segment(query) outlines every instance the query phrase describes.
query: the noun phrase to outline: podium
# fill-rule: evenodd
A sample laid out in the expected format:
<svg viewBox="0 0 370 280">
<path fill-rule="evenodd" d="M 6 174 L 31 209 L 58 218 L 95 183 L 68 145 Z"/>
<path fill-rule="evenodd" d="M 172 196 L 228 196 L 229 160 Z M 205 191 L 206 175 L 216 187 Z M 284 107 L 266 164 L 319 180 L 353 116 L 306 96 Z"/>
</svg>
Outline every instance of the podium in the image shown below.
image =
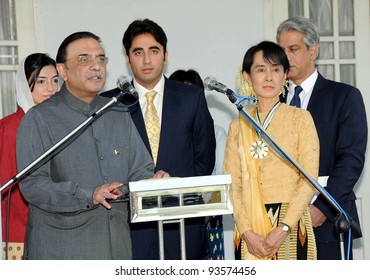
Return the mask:
<svg viewBox="0 0 370 280">
<path fill-rule="evenodd" d="M 229 214 L 233 214 L 232 193 L 231 184 L 232 182 L 230 174 L 222 175 L 200 176 L 181 178 L 151 179 L 134 182 L 129 182 L 131 217 L 131 223 L 155 221 L 158 221 L 159 246 L 160 250 L 160 259 L 164 260 L 164 249 L 163 224 L 170 223 L 179 223 L 180 232 L 181 258 L 186 260 L 185 231 L 185 218 L 200 217 Z"/>
</svg>

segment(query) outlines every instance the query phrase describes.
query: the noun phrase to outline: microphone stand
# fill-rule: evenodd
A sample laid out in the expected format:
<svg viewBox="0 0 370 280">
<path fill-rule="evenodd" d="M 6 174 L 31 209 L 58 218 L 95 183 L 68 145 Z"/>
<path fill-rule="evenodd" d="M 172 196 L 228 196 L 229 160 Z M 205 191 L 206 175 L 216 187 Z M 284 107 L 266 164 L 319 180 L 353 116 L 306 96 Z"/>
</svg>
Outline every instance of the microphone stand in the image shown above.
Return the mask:
<svg viewBox="0 0 370 280">
<path fill-rule="evenodd" d="M 64 148 L 64 146 L 71 138 L 84 129 L 98 117 L 104 111 L 113 104 L 117 102 L 121 98 L 125 95 L 121 90 L 120 94 L 113 98 L 105 105 L 100 109 L 94 113 L 87 119 L 78 126 L 76 128 L 55 144 L 40 156 L 13 177 L 6 183 L 0 188 L 0 192 L 11 184 L 12 184 L 21 180 L 27 175 L 33 173 L 28 171 L 32 170 L 31 169 L 40 167 L 43 164 L 47 162 L 56 150 Z"/>
<path fill-rule="evenodd" d="M 264 136 L 263 138 L 267 138 L 270 146 L 276 147 L 279 152 L 292 164 L 297 168 L 300 172 L 319 192 L 336 210 L 338 214 L 335 219 L 335 229 L 339 235 L 340 243 L 341 254 L 342 260 L 345 260 L 344 243 L 344 239 L 343 235 L 351 228 L 361 235 L 361 228 L 339 205 L 316 180 L 315 180 L 290 156 L 287 153 L 271 136 L 248 112 L 244 110 L 243 106 L 239 103 L 236 104 L 236 106 L 239 111 L 258 131 L 262 132 Z M 229 98 L 230 102 L 234 103 L 239 100 L 232 91 L 228 89 L 225 94 Z"/>
</svg>

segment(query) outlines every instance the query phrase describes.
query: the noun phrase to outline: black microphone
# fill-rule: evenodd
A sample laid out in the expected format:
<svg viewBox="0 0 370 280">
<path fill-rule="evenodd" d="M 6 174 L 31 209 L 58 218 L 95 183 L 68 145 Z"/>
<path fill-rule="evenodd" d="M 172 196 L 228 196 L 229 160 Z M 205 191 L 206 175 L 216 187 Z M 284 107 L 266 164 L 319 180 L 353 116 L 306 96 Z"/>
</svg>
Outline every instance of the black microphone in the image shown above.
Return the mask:
<svg viewBox="0 0 370 280">
<path fill-rule="evenodd" d="M 204 79 L 204 87 L 208 90 L 215 90 L 221 93 L 226 94 L 229 98 L 231 102 L 235 102 L 236 100 L 236 99 L 233 94 L 234 94 L 234 92 L 226 86 L 223 84 L 218 82 L 216 78 L 212 76 L 209 76 Z"/>
<path fill-rule="evenodd" d="M 135 88 L 131 85 L 131 80 L 129 77 L 125 76 L 120 76 L 117 80 L 117 87 L 125 93 L 127 93 L 132 96 L 136 99 L 138 99 L 138 93 Z"/>
</svg>

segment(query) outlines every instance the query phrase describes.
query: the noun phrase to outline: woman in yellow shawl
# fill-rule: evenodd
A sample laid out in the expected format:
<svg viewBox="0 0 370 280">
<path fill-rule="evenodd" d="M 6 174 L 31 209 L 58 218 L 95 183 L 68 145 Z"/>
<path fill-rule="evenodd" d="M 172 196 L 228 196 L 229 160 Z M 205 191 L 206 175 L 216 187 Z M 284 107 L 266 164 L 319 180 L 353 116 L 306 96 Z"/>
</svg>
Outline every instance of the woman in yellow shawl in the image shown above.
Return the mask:
<svg viewBox="0 0 370 280">
<path fill-rule="evenodd" d="M 230 124 L 225 155 L 224 172 L 232 175 L 232 182 L 234 213 L 236 228 L 235 243 L 241 259 L 316 259 L 316 245 L 308 205 L 314 193 L 314 188 L 304 176 L 286 159 L 267 144 L 265 140 L 243 116 L 240 116 Z M 284 104 L 279 102 L 279 95 L 283 92 L 283 87 L 290 65 L 285 53 L 278 45 L 272 42 L 264 41 L 246 51 L 242 67 L 242 75 L 245 81 L 252 87 L 257 99 L 257 107 L 248 111 L 269 134 L 308 174 L 317 180 L 319 159 L 319 141 L 313 119 L 308 111 Z"/>
</svg>

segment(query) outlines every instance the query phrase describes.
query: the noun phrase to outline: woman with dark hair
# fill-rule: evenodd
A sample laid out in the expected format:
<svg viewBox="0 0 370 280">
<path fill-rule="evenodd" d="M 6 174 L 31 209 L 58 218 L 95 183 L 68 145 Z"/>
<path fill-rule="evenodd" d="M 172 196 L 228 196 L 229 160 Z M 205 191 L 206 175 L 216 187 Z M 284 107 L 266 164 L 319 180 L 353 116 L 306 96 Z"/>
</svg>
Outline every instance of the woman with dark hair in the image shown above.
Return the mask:
<svg viewBox="0 0 370 280">
<path fill-rule="evenodd" d="M 232 175 L 232 181 L 234 212 L 234 218 L 236 226 L 235 237 L 236 252 L 240 255 L 240 259 L 316 259 L 316 245 L 308 205 L 314 193 L 314 188 L 287 159 L 266 144 L 263 137 L 242 115 L 232 122 L 229 129 L 225 155 L 224 172 Z M 249 111 L 250 115 L 279 143 L 290 156 L 296 160 L 309 175 L 316 179 L 318 175 L 319 149 L 319 142 L 315 126 L 309 112 L 279 102 L 279 95 L 284 92 L 283 87 L 290 65 L 283 49 L 273 42 L 264 41 L 250 48 L 245 55 L 242 68 L 242 75 L 246 82 L 252 87 L 257 100 L 257 106 Z"/>
<path fill-rule="evenodd" d="M 203 81 L 198 72 L 194 70 L 191 69 L 187 70 L 183 70 L 179 69 L 181 70 L 177 70 L 170 75 L 169 79 L 176 80 L 182 82 L 186 84 L 197 86 L 203 89 L 204 89 Z"/>
<path fill-rule="evenodd" d="M 16 135 L 20 121 L 30 108 L 42 102 L 52 96 L 58 89 L 58 74 L 56 68 L 56 62 L 46 54 L 40 53 L 35 53 L 30 55 L 20 63 L 16 76 L 16 97 L 18 108 L 16 112 L 0 120 L 0 185 L 4 184 L 17 174 L 16 161 Z M 28 206 L 21 194 L 19 190 L 18 183 L 11 188 L 11 195 L 8 191 L 10 187 L 2 191 L 1 211 L 3 250 L 3 259 L 22 259 L 24 246 L 24 242 L 28 212 Z M 7 207 L 10 202 L 10 209 Z"/>
</svg>

